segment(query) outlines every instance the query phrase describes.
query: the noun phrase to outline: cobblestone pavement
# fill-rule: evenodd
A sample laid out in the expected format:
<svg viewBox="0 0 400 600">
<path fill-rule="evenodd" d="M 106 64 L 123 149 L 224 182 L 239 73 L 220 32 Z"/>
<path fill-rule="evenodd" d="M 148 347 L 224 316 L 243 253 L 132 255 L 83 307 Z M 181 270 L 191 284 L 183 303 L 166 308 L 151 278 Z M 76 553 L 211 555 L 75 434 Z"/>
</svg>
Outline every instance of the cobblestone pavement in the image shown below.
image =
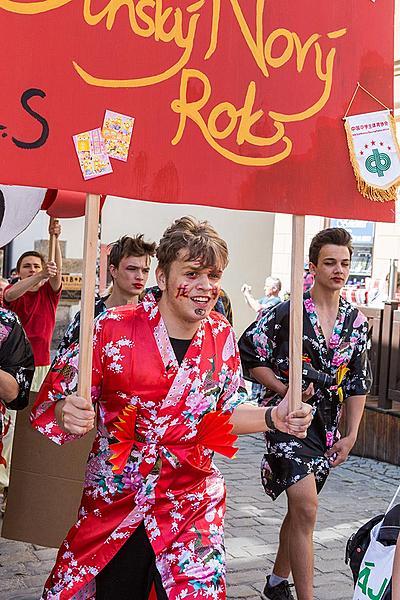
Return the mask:
<svg viewBox="0 0 400 600">
<path fill-rule="evenodd" d="M 400 468 L 371 460 L 351 457 L 346 464 L 332 473 L 320 497 L 319 517 L 315 533 L 315 600 L 352 600 L 352 582 L 349 569 L 343 560 L 346 541 L 350 534 L 371 517 L 385 510 L 400 480 Z M 270 570 L 276 550 L 279 527 L 285 508 L 285 498 L 280 498 L 274 503 L 265 496 L 260 484 L 259 465 L 263 447 L 262 439 L 257 436 L 248 436 L 240 440 L 241 451 L 233 461 L 217 459 L 227 481 L 228 491 L 228 506 L 226 522 L 228 571 L 228 600 L 257 600 L 264 583 L 265 572 Z M 37 600 L 46 577 L 53 565 L 56 551 L 0 538 L 0 600 Z"/>
</svg>

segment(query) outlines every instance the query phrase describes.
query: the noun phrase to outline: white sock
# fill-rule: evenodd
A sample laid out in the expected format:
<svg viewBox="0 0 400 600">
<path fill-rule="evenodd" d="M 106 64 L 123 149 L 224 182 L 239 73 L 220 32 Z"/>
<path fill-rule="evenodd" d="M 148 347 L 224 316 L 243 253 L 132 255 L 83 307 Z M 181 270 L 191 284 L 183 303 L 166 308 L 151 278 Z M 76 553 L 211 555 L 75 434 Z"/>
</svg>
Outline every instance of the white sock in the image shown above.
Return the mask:
<svg viewBox="0 0 400 600">
<path fill-rule="evenodd" d="M 287 580 L 287 578 L 282 577 L 278 576 L 273 573 L 270 575 L 269 582 L 268 582 L 271 587 L 274 587 Z"/>
</svg>

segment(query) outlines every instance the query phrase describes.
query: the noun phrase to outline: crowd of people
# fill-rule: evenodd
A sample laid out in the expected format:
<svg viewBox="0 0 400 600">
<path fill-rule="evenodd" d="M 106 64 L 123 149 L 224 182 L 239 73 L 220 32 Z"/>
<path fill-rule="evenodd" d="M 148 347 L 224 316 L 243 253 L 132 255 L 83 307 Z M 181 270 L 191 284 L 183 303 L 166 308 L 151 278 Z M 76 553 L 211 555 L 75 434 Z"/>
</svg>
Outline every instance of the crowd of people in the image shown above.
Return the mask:
<svg viewBox="0 0 400 600">
<path fill-rule="evenodd" d="M 265 297 L 255 300 L 248 284 L 242 286 L 244 298 L 257 317 L 236 343 L 229 297 L 220 285 L 228 260 L 227 244 L 209 223 L 186 217 L 176 220 L 164 233 L 157 245 L 140 235 L 123 237 L 110 246 L 109 267 L 113 288 L 95 303 L 91 399 L 77 395 L 80 316 L 78 312 L 67 330 L 51 365 L 49 350 L 61 288 L 62 261 L 57 240 L 55 261 L 46 262 L 40 254 L 28 250 L 17 262 L 17 282 L 4 286 L 0 322 L 0 408 L 3 414 L 2 444 L 7 442 L 9 414 L 28 405 L 29 387 L 32 391 L 30 413 L 32 426 L 58 445 L 69 442 L 96 428 L 96 435 L 88 461 L 78 520 L 65 537 L 41 598 L 45 599 L 147 600 L 152 593 L 157 600 L 194 598 L 226 599 L 224 535 L 225 493 L 224 479 L 213 461 L 213 452 L 234 456 L 236 435 L 263 432 L 266 446 L 260 471 L 265 492 L 273 500 L 285 492 L 288 511 L 280 529 L 279 546 L 273 570 L 267 574 L 262 599 L 293 599 L 288 577 L 292 574 L 298 600 L 313 600 L 313 537 L 319 494 L 332 468 L 344 463 L 356 440 L 368 389 L 366 366 L 367 322 L 363 314 L 339 295 L 349 275 L 352 252 L 351 236 L 342 228 L 329 228 L 318 233 L 311 241 L 309 271 L 314 285 L 304 293 L 302 353 L 304 379 L 303 394 L 294 413 L 289 411 L 289 301 L 280 301 L 281 282 L 272 276 L 265 279 Z M 156 257 L 156 286 L 147 287 L 152 257 Z M 0 460 L 0 473 L 8 472 L 12 444 Z M 243 377 L 252 383 L 257 405 L 249 402 Z M 341 438 L 338 425 L 345 406 L 345 429 Z M 57 222 L 49 232 L 58 239 L 61 229 Z"/>
</svg>

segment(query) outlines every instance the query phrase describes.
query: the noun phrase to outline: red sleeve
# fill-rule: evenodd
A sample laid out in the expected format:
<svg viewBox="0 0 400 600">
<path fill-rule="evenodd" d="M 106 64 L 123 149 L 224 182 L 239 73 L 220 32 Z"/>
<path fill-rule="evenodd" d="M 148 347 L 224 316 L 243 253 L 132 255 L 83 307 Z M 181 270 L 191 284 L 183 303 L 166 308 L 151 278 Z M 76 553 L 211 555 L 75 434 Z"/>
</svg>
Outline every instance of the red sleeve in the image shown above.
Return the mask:
<svg viewBox="0 0 400 600">
<path fill-rule="evenodd" d="M 60 287 L 57 291 L 54 291 L 49 281 L 47 281 L 45 285 L 46 287 L 46 292 L 51 303 L 55 308 L 57 308 L 59 301 L 61 297 L 62 288 L 62 284 Z"/>
<path fill-rule="evenodd" d="M 75 394 L 77 390 L 78 377 L 79 347 L 78 343 L 73 343 L 52 367 L 48 373 L 39 391 L 30 416 L 32 426 L 52 441 L 60 445 L 72 440 L 80 438 L 81 436 L 64 432 L 57 423 L 55 415 L 55 408 L 58 401 L 62 400 L 68 395 Z M 106 315 L 102 315 L 96 320 L 93 347 L 92 386 L 91 390 L 92 402 L 96 403 L 100 395 L 103 375 L 103 362 L 104 352 L 102 320 Z"/>
</svg>

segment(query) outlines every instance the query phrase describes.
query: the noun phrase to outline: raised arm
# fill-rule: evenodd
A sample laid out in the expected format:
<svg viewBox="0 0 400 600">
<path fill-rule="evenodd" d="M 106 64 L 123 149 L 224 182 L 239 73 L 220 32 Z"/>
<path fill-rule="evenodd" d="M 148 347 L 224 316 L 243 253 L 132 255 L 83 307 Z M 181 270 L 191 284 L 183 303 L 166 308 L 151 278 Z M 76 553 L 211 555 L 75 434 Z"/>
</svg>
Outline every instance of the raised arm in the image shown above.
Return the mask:
<svg viewBox="0 0 400 600">
<path fill-rule="evenodd" d="M 58 220 L 54 220 L 54 223 L 50 222 L 49 229 L 49 234 L 54 235 L 56 239 L 55 248 L 55 259 L 56 275 L 49 277 L 49 282 L 53 290 L 56 292 L 60 289 L 62 281 L 62 257 L 60 245 L 59 241 L 59 237 L 61 233 L 61 227 Z"/>
<path fill-rule="evenodd" d="M 243 294 L 244 298 L 246 302 L 254 311 L 258 313 L 263 307 L 262 306 L 253 296 L 251 292 L 251 288 L 252 287 L 247 284 L 243 284 L 241 290 Z"/>
<path fill-rule="evenodd" d="M 4 299 L 6 303 L 10 303 L 16 300 L 27 292 L 33 289 L 44 280 L 50 277 L 50 274 L 48 270 L 46 265 L 43 270 L 31 276 L 17 282 L 11 286 L 7 288 L 4 292 Z"/>
</svg>

